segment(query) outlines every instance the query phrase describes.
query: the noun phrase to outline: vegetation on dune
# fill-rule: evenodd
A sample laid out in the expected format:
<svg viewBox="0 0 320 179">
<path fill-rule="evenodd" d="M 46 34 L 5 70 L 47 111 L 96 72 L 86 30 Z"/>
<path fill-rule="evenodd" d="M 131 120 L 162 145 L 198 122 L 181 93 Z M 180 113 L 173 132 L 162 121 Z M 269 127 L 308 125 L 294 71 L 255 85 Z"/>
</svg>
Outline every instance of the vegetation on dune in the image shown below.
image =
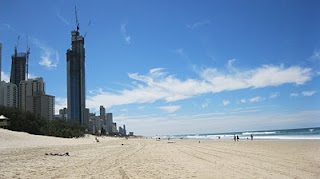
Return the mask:
<svg viewBox="0 0 320 179">
<path fill-rule="evenodd" d="M 85 133 L 85 128 L 78 124 L 73 123 L 62 120 L 57 120 L 49 121 L 44 119 L 44 118 L 37 114 L 11 107 L 0 106 L 0 115 L 4 115 L 10 119 L 10 124 L 7 128 L 14 131 L 21 131 L 26 132 L 31 134 L 51 136 L 61 137 L 66 138 L 79 137 L 83 137 Z"/>
</svg>

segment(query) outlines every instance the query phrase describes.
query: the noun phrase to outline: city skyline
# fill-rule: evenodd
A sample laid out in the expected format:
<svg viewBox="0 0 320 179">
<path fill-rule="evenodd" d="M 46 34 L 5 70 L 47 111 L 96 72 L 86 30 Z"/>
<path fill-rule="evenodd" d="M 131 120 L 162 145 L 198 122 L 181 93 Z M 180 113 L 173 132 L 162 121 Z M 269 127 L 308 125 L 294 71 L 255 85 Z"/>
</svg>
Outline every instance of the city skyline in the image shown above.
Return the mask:
<svg viewBox="0 0 320 179">
<path fill-rule="evenodd" d="M 32 2 L 5 2 L 0 9 L 0 28 L 2 47 L 2 79 L 8 80 L 11 64 L 11 56 L 14 52 L 17 36 L 21 36 L 18 46 L 18 52 L 26 52 L 26 34 L 30 38 L 29 77 L 43 77 L 46 82 L 46 91 L 56 97 L 55 113 L 67 105 L 66 59 L 65 50 L 70 48 L 70 31 L 75 30 L 74 6 L 77 5 L 80 30 L 86 40 L 86 107 L 98 114 L 101 104 L 106 108 L 106 113 L 112 112 L 119 127 L 125 124 L 138 135 L 201 133 L 208 133 L 268 129 L 311 127 L 320 126 L 320 99 L 319 90 L 320 68 L 319 13 L 316 8 L 319 2 L 315 1 L 267 1 L 242 3 L 235 1 L 231 3 L 214 1 L 194 2 L 189 1 L 163 2 L 106 2 L 90 3 L 84 1 L 70 2 L 58 1 Z M 11 11 L 14 6 L 21 13 L 17 14 Z M 123 8 L 124 3 L 128 8 Z"/>
</svg>

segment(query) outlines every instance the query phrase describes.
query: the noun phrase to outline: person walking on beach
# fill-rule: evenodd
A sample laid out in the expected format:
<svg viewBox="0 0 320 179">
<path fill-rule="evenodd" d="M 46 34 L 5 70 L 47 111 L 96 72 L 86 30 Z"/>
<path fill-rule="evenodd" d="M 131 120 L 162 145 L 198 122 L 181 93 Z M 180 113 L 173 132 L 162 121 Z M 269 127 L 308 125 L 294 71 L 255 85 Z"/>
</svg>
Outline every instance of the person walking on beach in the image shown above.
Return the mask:
<svg viewBox="0 0 320 179">
<path fill-rule="evenodd" d="M 237 141 L 239 141 L 239 136 L 237 134 Z"/>
<path fill-rule="evenodd" d="M 234 134 L 234 141 L 236 141 L 236 136 Z"/>
<path fill-rule="evenodd" d="M 251 133 L 251 139 L 253 142 L 253 135 Z"/>
</svg>

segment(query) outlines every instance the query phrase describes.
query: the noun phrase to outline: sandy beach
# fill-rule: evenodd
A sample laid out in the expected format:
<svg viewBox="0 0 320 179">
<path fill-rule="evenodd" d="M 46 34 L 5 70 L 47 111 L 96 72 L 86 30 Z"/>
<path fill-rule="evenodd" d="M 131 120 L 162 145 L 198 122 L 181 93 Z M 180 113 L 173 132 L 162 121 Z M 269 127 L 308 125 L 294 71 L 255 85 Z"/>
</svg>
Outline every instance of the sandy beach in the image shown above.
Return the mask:
<svg viewBox="0 0 320 179">
<path fill-rule="evenodd" d="M 77 139 L 64 139 L 52 137 L 40 136 L 0 129 L 0 178 L 310 178 L 320 178 L 320 141 L 241 141 L 237 142 L 231 141 L 206 141 L 176 140 L 165 140 L 157 141 L 153 139 L 124 139 L 105 137 L 99 138 L 100 142 L 96 143 L 93 136 Z M 55 156 L 45 155 L 45 153 L 64 153 L 69 152 L 71 156 Z"/>
</svg>

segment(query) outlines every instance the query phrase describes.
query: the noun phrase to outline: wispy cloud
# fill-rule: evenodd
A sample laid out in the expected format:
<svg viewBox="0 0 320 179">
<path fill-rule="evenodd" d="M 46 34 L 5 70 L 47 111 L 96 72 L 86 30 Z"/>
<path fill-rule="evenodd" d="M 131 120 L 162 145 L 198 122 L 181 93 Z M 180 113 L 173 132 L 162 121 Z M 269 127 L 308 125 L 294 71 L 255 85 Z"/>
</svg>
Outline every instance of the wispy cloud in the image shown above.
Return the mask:
<svg viewBox="0 0 320 179">
<path fill-rule="evenodd" d="M 187 59 L 189 58 L 187 54 L 186 53 L 183 48 L 177 48 L 179 49 L 175 49 L 174 52 L 181 57 Z"/>
<path fill-rule="evenodd" d="M 1 72 L 1 81 L 9 82 L 10 80 L 10 79 L 9 75 L 2 71 Z"/>
<path fill-rule="evenodd" d="M 168 113 L 172 113 L 180 109 L 181 107 L 182 106 L 177 106 L 169 105 L 171 106 L 166 106 L 158 107 L 158 108 L 167 112 Z"/>
<path fill-rule="evenodd" d="M 126 28 L 127 23 L 122 23 L 124 24 L 121 24 L 120 30 L 122 34 L 124 40 L 126 44 L 130 44 L 131 42 L 131 37 L 132 36 L 128 35 Z"/>
<path fill-rule="evenodd" d="M 315 94 L 317 92 L 315 91 L 303 91 L 301 94 L 304 96 L 311 96 Z"/>
<path fill-rule="evenodd" d="M 2 29 L 7 30 L 14 31 L 12 32 L 17 32 L 15 28 L 13 28 L 10 24 L 4 23 L 0 23 L 0 31 Z"/>
<path fill-rule="evenodd" d="M 246 103 L 246 99 L 241 99 L 240 102 L 242 103 Z"/>
<path fill-rule="evenodd" d="M 59 62 L 59 55 L 57 50 L 55 50 L 48 46 L 43 42 L 38 39 L 34 38 L 31 38 L 31 41 L 38 47 L 42 50 L 40 58 L 39 65 L 46 67 L 48 69 L 52 69 L 56 68 Z M 56 59 L 53 59 L 54 58 Z"/>
<path fill-rule="evenodd" d="M 226 106 L 230 104 L 230 101 L 226 100 L 223 100 L 222 102 L 224 106 Z"/>
<path fill-rule="evenodd" d="M 297 93 L 291 93 L 290 96 L 293 97 L 298 97 L 300 95 Z"/>
<path fill-rule="evenodd" d="M 269 98 L 271 98 L 271 99 L 279 97 L 280 93 L 279 92 L 275 92 L 275 93 L 270 94 Z"/>
<path fill-rule="evenodd" d="M 313 60 L 320 60 L 320 49 L 315 49 L 312 56 L 310 58 Z"/>
<path fill-rule="evenodd" d="M 251 103 L 256 102 L 258 102 L 263 100 L 265 99 L 259 96 L 256 97 L 252 98 L 249 99 L 249 100 Z"/>
<path fill-rule="evenodd" d="M 211 21 L 209 20 L 204 20 L 202 21 L 198 21 L 192 24 L 190 24 L 186 25 L 187 28 L 193 30 L 203 26 L 211 24 Z"/>
<path fill-rule="evenodd" d="M 244 71 L 238 70 L 235 72 L 220 72 L 214 68 L 209 68 L 198 71 L 199 74 L 199 78 L 191 78 L 183 80 L 167 73 L 161 68 L 151 69 L 148 74 L 141 75 L 137 73 L 129 73 L 128 77 L 140 83 L 133 84 L 136 85 L 130 89 L 125 89 L 114 93 L 103 91 L 88 97 L 87 102 L 88 106 L 91 108 L 99 109 L 99 105 L 101 104 L 107 107 L 126 104 L 139 103 L 152 103 L 159 100 L 163 100 L 168 102 L 177 101 L 194 97 L 201 94 L 212 93 L 218 93 L 224 91 L 231 91 L 240 89 L 255 88 L 261 88 L 269 86 L 277 86 L 290 83 L 298 85 L 302 85 L 311 79 L 311 69 L 294 66 L 286 68 L 282 66 L 276 66 L 266 65 L 255 69 Z M 251 99 L 254 101 L 263 99 L 257 98 L 259 99 Z"/>
<path fill-rule="evenodd" d="M 208 99 L 204 100 L 206 101 L 200 106 L 203 108 L 205 108 L 209 106 L 210 100 Z"/>
<path fill-rule="evenodd" d="M 56 15 L 60 21 L 64 23 L 65 25 L 69 26 L 70 24 L 68 20 L 60 14 L 61 13 L 57 11 L 56 14 Z"/>
</svg>

